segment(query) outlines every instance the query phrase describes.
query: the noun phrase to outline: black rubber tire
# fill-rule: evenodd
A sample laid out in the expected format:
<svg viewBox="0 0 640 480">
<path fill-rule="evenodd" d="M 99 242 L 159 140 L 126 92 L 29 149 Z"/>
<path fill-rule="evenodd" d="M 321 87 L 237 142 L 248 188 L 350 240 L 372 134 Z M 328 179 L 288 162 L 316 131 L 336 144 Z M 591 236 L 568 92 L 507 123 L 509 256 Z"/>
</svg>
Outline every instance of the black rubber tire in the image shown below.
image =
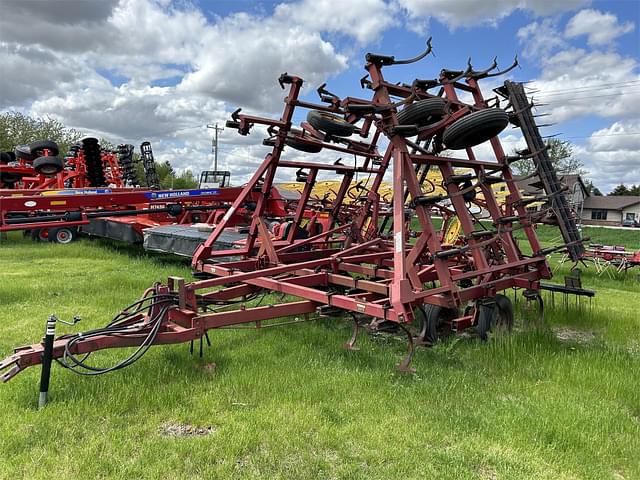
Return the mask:
<svg viewBox="0 0 640 480">
<path fill-rule="evenodd" d="M 31 230 L 31 237 L 34 242 L 42 242 L 50 240 L 49 239 L 49 231 L 46 229 L 33 229 L 35 230 Z"/>
<path fill-rule="evenodd" d="M 476 197 L 476 189 L 475 189 L 465 192 L 462 196 L 465 202 L 472 202 Z M 473 185 L 471 181 L 467 180 L 460 185 L 460 190 L 465 190 L 469 188 Z"/>
<path fill-rule="evenodd" d="M 11 157 L 8 152 L 0 152 L 0 164 L 5 165 L 12 161 Z"/>
<path fill-rule="evenodd" d="M 435 123 L 441 120 L 444 116 L 446 112 L 446 101 L 439 97 L 435 97 L 417 101 L 404 107 L 396 116 L 400 125 L 417 125 L 421 127 Z"/>
<path fill-rule="evenodd" d="M 33 166 L 36 172 L 43 175 L 50 176 L 56 175 L 64 169 L 63 161 L 59 158 L 54 156 L 37 157 L 33 163 Z"/>
<path fill-rule="evenodd" d="M 292 130 L 287 136 L 285 140 L 285 144 L 290 147 L 303 152 L 310 153 L 319 153 L 322 149 L 322 144 L 318 143 L 316 144 L 306 143 L 300 139 L 301 131 L 297 130 Z"/>
<path fill-rule="evenodd" d="M 59 148 L 56 142 L 49 140 L 43 140 L 37 141 L 28 145 L 33 156 L 36 157 L 42 156 L 44 149 L 49 150 L 49 156 L 57 156 L 59 153 Z"/>
<path fill-rule="evenodd" d="M 509 122 L 508 114 L 503 110 L 496 108 L 486 108 L 472 113 L 457 120 L 453 124 L 446 128 L 443 134 L 443 141 L 447 149 L 458 150 L 475 146 L 485 142 L 496 136 L 506 128 Z"/>
<path fill-rule="evenodd" d="M 330 135 L 345 137 L 351 136 L 354 132 L 356 126 L 348 122 L 341 117 L 327 112 L 316 110 L 312 110 L 308 112 L 307 119 L 308 123 L 316 129 L 324 132 Z"/>
<path fill-rule="evenodd" d="M 479 309 L 478 326 L 478 331 L 479 335 L 482 340 L 488 340 L 488 332 L 496 330 L 511 332 L 514 322 L 514 309 L 510 298 L 502 294 L 496 294 L 494 299 L 495 305 L 480 305 Z"/>
<path fill-rule="evenodd" d="M 283 239 L 283 240 L 287 238 L 291 229 L 293 225 L 293 221 L 289 221 L 282 224 L 281 223 L 279 239 Z"/>
<path fill-rule="evenodd" d="M 20 145 L 15 148 L 14 152 L 17 160 L 23 160 L 27 162 L 31 162 L 35 159 L 34 158 L 28 145 Z"/>
<path fill-rule="evenodd" d="M 492 305 L 479 305 L 478 310 L 478 322 L 477 329 L 480 339 L 484 341 L 488 341 L 488 334 L 491 330 L 491 326 L 493 322 L 493 319 L 496 313 L 496 308 Z"/>
<path fill-rule="evenodd" d="M 21 179 L 21 176 L 13 173 L 5 172 L 1 172 L 0 175 L 0 180 L 4 185 L 5 183 L 5 188 L 14 188 L 13 184 L 17 182 Z"/>
<path fill-rule="evenodd" d="M 501 294 L 496 294 L 495 298 L 496 306 L 496 316 L 494 324 L 496 328 L 504 330 L 508 332 L 512 331 L 515 319 L 514 308 L 511 300 L 508 296 Z"/>
<path fill-rule="evenodd" d="M 75 240 L 77 236 L 77 229 L 72 227 L 60 227 L 58 228 L 52 229 L 49 231 L 48 238 L 49 242 L 63 244 L 68 244 Z"/>
<path fill-rule="evenodd" d="M 422 308 L 424 314 L 425 330 L 424 338 L 422 339 L 426 345 L 435 345 L 439 339 L 438 329 L 447 321 L 458 317 L 458 310 L 431 304 L 425 304 Z"/>
</svg>

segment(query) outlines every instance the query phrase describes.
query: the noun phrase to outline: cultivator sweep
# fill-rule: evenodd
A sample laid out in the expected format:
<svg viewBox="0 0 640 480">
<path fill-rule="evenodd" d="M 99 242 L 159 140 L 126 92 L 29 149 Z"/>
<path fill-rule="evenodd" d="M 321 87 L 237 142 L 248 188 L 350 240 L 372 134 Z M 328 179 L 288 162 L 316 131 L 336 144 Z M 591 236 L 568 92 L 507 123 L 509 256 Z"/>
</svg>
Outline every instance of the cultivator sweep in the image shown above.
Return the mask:
<svg viewBox="0 0 640 480">
<path fill-rule="evenodd" d="M 108 371 L 131 364 L 152 345 L 208 340 L 208 330 L 253 322 L 258 327 L 286 324 L 284 317 L 345 316 L 353 323 L 354 332 L 346 346 L 353 349 L 361 326 L 366 323 L 370 329 L 393 327 L 407 338 L 408 352 L 397 368 L 409 372 L 415 344 L 434 344 L 441 330 L 458 331 L 474 325 L 484 340 L 492 329 L 513 324 L 513 309 L 508 297 L 498 292 L 513 288 L 523 289 L 526 299 L 542 303 L 538 292 L 540 279 L 552 277 L 545 256 L 567 245 L 542 250 L 533 226 L 543 212 L 528 212 L 510 170 L 510 162 L 533 155 L 506 156 L 497 135 L 511 123 L 521 127 L 519 107 L 509 91 L 504 109 L 499 96 L 484 98 L 478 81 L 512 70 L 496 71 L 496 63 L 486 70 L 442 70 L 438 78 L 399 83 L 385 81 L 382 68 L 411 64 L 430 54 L 430 41 L 425 51 L 413 59 L 399 60 L 392 56 L 367 54 L 362 88 L 373 93 L 365 98 L 339 97 L 320 86 L 320 104 L 310 103 L 299 98 L 304 79 L 284 73 L 278 80 L 282 88 L 288 90 L 282 116 L 278 119 L 247 115 L 238 109 L 226 125 L 247 136 L 255 125 L 265 125 L 270 135 L 263 143 L 272 149 L 204 243 L 196 251 L 191 262 L 199 279 L 191 283 L 176 277 L 148 289 L 141 299 L 102 329 L 50 339 L 50 356 L 75 372 L 95 375 L 106 370 L 90 365 L 84 355 L 100 349 L 137 346 L 135 353 Z M 265 213 L 274 179 L 283 168 L 294 172 L 304 186 L 294 214 L 273 233 Z M 260 193 L 242 249 L 217 251 L 213 247 L 235 212 L 256 192 Z M 9 369 L 2 378 L 7 381 L 26 367 L 46 361 L 45 343 L 18 349 L 0 365 Z M 342 178 L 339 189 L 331 199 L 320 203 L 310 195 L 320 173 L 330 172 Z M 284 160 L 281 154 L 286 147 L 317 155 L 314 161 Z M 459 232 L 452 241 L 446 241 L 437 216 L 458 224 Z M 394 189 L 389 209 L 378 192 L 385 176 L 390 177 Z M 345 203 L 355 175 L 369 176 L 366 188 L 361 183 L 357 197 Z M 279 302 L 271 305 L 254 304 L 253 298 L 270 293 L 279 295 Z M 502 181 L 508 190 L 505 202 L 498 204 L 492 186 Z M 473 148 L 487 141 L 493 158 L 478 158 Z M 427 180 L 430 169 L 439 170 L 443 182 L 437 188 Z M 291 128 L 294 115 L 307 111 L 300 128 Z M 527 246 L 521 248 L 513 234 L 521 229 Z M 349 165 L 334 158 L 347 155 L 355 160 Z M 240 258 L 236 261 L 219 261 L 230 255 Z"/>
</svg>

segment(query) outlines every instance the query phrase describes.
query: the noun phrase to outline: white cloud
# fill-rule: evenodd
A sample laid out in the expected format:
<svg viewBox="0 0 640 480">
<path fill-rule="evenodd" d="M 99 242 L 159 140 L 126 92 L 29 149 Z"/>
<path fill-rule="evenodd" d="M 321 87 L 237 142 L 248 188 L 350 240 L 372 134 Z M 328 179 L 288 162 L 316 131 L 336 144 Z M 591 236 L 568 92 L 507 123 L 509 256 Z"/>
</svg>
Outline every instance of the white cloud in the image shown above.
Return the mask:
<svg viewBox="0 0 640 480">
<path fill-rule="evenodd" d="M 590 172 L 588 176 L 601 191 L 608 192 L 621 183 L 630 184 L 640 184 L 640 120 L 632 120 L 615 122 L 609 127 L 593 132 L 585 146 L 576 147 L 575 152 L 577 157 L 584 162 Z"/>
<path fill-rule="evenodd" d="M 523 55 L 528 58 L 547 58 L 551 52 L 561 48 L 565 48 L 567 44 L 559 33 L 557 27 L 557 19 L 553 18 L 545 18 L 540 21 L 533 22 L 518 30 L 517 35 L 519 42 L 524 45 Z"/>
<path fill-rule="evenodd" d="M 296 3 L 280 3 L 275 10 L 274 19 L 280 23 L 292 22 L 299 25 L 308 31 L 323 31 L 351 36 L 362 44 L 374 41 L 380 37 L 381 33 L 395 23 L 395 8 L 381 0 L 362 0 L 337 3 L 331 0 L 303 0 Z"/>
<path fill-rule="evenodd" d="M 640 107 L 640 93 L 639 88 L 640 76 L 637 72 L 638 63 L 635 59 L 622 56 L 614 52 L 589 51 L 572 48 L 560 52 L 542 62 L 543 71 L 540 77 L 526 86 L 538 91 L 533 96 L 537 103 L 548 104 L 540 110 L 550 113 L 549 121 L 560 122 L 574 118 L 592 115 L 604 117 L 618 117 L 623 118 L 636 117 Z"/>
<path fill-rule="evenodd" d="M 573 38 L 586 35 L 588 44 L 592 46 L 600 46 L 610 44 L 614 40 L 621 35 L 631 32 L 635 27 L 634 22 L 630 22 L 619 23 L 618 18 L 614 14 L 591 9 L 583 9 L 568 21 L 565 31 L 565 36 L 569 38 Z"/>
<path fill-rule="evenodd" d="M 396 0 L 401 7 L 406 10 L 412 18 L 425 18 L 432 17 L 437 19 L 451 28 L 481 24 L 488 24 L 495 25 L 501 20 L 517 10 L 530 11 L 537 15 L 545 16 L 564 11 L 572 10 L 588 2 L 588 0 L 565 0 L 561 1 L 539 0 L 485 0 L 481 1 L 473 0 Z"/>
<path fill-rule="evenodd" d="M 178 87 L 178 92 L 208 94 L 236 105 L 262 110 L 273 110 L 281 105 L 282 93 L 277 84 L 277 77 L 285 71 L 303 77 L 308 85 L 315 86 L 323 82 L 329 77 L 347 69 L 347 58 L 336 51 L 332 44 L 322 39 L 319 33 L 306 31 L 298 25 L 287 25 L 274 18 L 261 19 L 245 14 L 235 14 L 220 21 L 205 32 L 203 42 L 208 46 L 195 55 L 193 62 L 194 71 L 187 74 Z"/>
</svg>

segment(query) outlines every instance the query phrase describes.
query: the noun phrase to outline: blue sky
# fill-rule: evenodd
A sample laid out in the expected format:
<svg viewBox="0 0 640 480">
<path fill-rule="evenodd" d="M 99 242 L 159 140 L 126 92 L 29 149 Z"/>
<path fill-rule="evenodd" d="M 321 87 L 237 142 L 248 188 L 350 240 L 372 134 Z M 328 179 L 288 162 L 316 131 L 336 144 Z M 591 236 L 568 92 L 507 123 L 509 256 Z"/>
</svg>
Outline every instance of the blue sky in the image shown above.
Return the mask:
<svg viewBox="0 0 640 480">
<path fill-rule="evenodd" d="M 589 171 L 589 176 L 604 192 L 621 182 L 640 184 L 640 104 L 639 45 L 640 1 L 538 0 L 320 0 L 272 1 L 104 0 L 98 3 L 79 0 L 57 0 L 44 3 L 34 0 L 0 0 L 0 57 L 6 73 L 0 93 L 0 108 L 57 118 L 69 126 L 107 138 L 114 143 L 152 141 L 157 158 L 196 172 L 211 165 L 211 132 L 205 124 L 221 123 L 240 105 L 246 111 L 277 116 L 281 109 L 282 92 L 274 81 L 282 71 L 299 74 L 307 80 L 306 98 L 316 100 L 315 87 L 324 81 L 337 95 L 368 95 L 359 86 L 365 52 L 372 51 L 408 58 L 421 50 L 427 37 L 432 36 L 435 55 L 409 68 L 386 68 L 388 79 L 410 81 L 414 78 L 435 78 L 441 68 L 464 69 L 469 56 L 478 69 L 490 64 L 495 55 L 502 67 L 508 66 L 517 53 L 521 64 L 508 78 L 529 82 L 535 99 L 544 104 L 537 112 L 549 114 L 541 120 L 555 124 L 542 130 L 545 135 L 557 134 L 575 144 L 575 152 Z M 265 154 L 260 132 L 245 138 L 227 129 L 222 134 L 220 156 L 236 182 L 246 180 Z M 507 151 L 523 144 L 515 131 L 502 134 Z M 18 20 L 28 14 L 33 28 L 22 29 Z M 487 94 L 499 80 L 486 81 Z"/>
</svg>

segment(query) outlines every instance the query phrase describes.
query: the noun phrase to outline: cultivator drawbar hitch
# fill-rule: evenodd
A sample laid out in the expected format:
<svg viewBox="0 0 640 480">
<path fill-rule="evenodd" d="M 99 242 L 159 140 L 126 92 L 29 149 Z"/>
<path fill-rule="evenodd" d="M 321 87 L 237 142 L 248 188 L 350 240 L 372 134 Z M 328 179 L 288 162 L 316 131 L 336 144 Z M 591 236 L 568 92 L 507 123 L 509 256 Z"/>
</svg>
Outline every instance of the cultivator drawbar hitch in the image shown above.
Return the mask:
<svg viewBox="0 0 640 480">
<path fill-rule="evenodd" d="M 546 195 L 554 196 L 560 187 L 549 173 L 535 124 L 531 123 L 515 85 L 507 81 L 506 94 L 513 113 L 499 108 L 499 99 L 485 100 L 477 81 L 498 74 L 496 61 L 488 70 L 475 71 L 470 63 L 465 70 L 442 70 L 438 79 L 391 83 L 384 79 L 383 66 L 409 65 L 427 56 L 431 49 L 429 43 L 426 51 L 412 59 L 398 61 L 392 56 L 369 54 L 365 65 L 368 75 L 363 84 L 371 94 L 370 98 L 340 97 L 322 87 L 318 92 L 322 103 L 316 104 L 298 99 L 304 81 L 295 75 L 283 74 L 278 81 L 287 92 L 281 117 L 275 119 L 234 112 L 228 126 L 247 136 L 255 125 L 264 125 L 269 135 L 263 143 L 271 150 L 207 239 L 196 249 L 191 263 L 199 280 L 191 282 L 171 277 L 166 285 L 154 285 L 142 298 L 101 329 L 56 338 L 51 356 L 76 373 L 94 375 L 120 369 L 134 362 L 152 345 L 200 341 L 209 330 L 250 323 L 258 327 L 281 325 L 285 317 L 312 319 L 318 314 L 345 317 L 355 326 L 347 347 L 353 349 L 362 325 L 375 329 L 393 329 L 407 337 L 407 355 L 397 368 L 409 372 L 415 344 L 433 345 L 441 332 L 476 327 L 481 338 L 487 338 L 492 329 L 513 324 L 513 306 L 501 291 L 518 287 L 527 292 L 526 300 L 540 302 L 539 281 L 552 276 L 534 229 L 535 215 L 527 211 L 498 136 L 511 123 L 523 129 L 537 168 L 545 171 Z M 302 184 L 295 212 L 276 224 L 267 214 L 267 201 L 276 175 L 285 169 Z M 215 250 L 215 245 L 235 212 L 255 193 L 259 193 L 245 240 L 240 249 Z M 42 343 L 19 349 L 0 364 L 0 368 L 11 368 L 2 379 L 7 380 L 25 368 L 42 362 Z M 96 367 L 87 356 L 99 349 L 136 346 L 134 353 L 113 367 Z M 323 172 L 340 177 L 340 187 L 321 198 L 314 196 L 314 187 Z M 285 150 L 325 154 L 314 161 L 304 161 L 282 155 Z M 536 254 L 524 256 L 513 232 L 523 231 L 527 250 Z M 487 142 L 492 158 L 479 158 L 474 147 Z M 306 119 L 296 129 L 292 125 L 295 112 L 307 110 Z M 392 197 L 381 192 L 386 174 L 392 178 Z M 268 293 L 280 296 L 276 304 L 262 305 Z M 571 249 L 579 245 L 567 228 Z M 470 103 L 460 100 L 460 92 L 473 99 Z M 498 186 L 507 193 L 498 199 Z"/>
</svg>

